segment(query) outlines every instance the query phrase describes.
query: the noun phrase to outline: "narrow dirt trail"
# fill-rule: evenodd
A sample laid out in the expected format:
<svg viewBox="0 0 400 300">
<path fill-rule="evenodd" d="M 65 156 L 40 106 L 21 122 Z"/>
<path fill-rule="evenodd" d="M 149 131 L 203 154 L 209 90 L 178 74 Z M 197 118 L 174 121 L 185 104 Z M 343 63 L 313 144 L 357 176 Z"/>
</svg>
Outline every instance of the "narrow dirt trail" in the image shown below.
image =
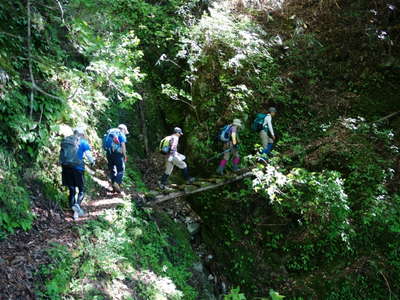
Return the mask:
<svg viewBox="0 0 400 300">
<path fill-rule="evenodd" d="M 20 230 L 0 242 L 0 300 L 24 300 L 35 299 L 35 282 L 40 278 L 36 275 L 42 265 L 50 264 L 50 260 L 46 250 L 51 247 L 54 243 L 61 244 L 70 249 L 74 248 L 79 237 L 77 228 L 89 220 L 95 219 L 109 209 L 115 208 L 119 205 L 123 203 L 123 198 L 119 195 L 111 193 L 107 181 L 97 178 L 92 175 L 92 179 L 99 185 L 99 196 L 82 204 L 86 212 L 86 216 L 74 221 L 72 217 L 73 212 L 47 208 L 41 203 L 37 203 L 38 206 L 33 207 L 33 211 L 37 217 L 33 224 L 32 229 L 27 232 Z"/>
<path fill-rule="evenodd" d="M 41 267 L 52 263 L 47 250 L 55 244 L 65 245 L 69 249 L 74 249 L 79 241 L 78 228 L 90 220 L 93 220 L 104 214 L 107 210 L 114 209 L 124 203 L 123 195 L 114 194 L 105 176 L 104 170 L 86 170 L 97 187 L 95 195 L 86 195 L 91 198 L 84 201 L 82 206 L 87 214 L 76 221 L 72 219 L 72 211 L 68 210 L 64 211 L 51 204 L 49 200 L 43 200 L 43 196 L 37 190 L 34 194 L 33 212 L 37 216 L 31 229 L 27 232 L 20 230 L 0 242 L 0 300 L 25 300 L 36 299 L 35 292 L 35 285 L 44 286 L 44 282 L 40 282 L 41 278 L 37 275 Z M 162 173 L 164 160 L 156 157 L 147 160 L 137 161 L 143 180 L 148 188 L 157 189 L 157 174 Z M 176 199 L 167 204 L 159 207 L 176 220 L 180 220 L 183 224 L 188 219 L 198 220 L 186 202 Z M 136 190 L 133 188 L 125 192 L 135 198 Z"/>
</svg>

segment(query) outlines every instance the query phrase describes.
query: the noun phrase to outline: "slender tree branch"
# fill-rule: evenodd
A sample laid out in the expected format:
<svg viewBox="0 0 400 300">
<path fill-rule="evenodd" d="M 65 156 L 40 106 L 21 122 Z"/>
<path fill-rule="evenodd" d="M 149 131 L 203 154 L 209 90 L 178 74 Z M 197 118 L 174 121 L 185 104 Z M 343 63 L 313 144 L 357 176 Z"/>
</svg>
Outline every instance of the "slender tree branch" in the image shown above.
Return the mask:
<svg viewBox="0 0 400 300">
<path fill-rule="evenodd" d="M 38 91 L 43 93 L 48 96 L 61 101 L 65 101 L 62 98 L 55 95 L 52 95 L 48 93 L 43 90 L 37 85 L 36 84 L 35 80 L 34 79 L 35 84 L 32 84 L 33 88 Z M 43 64 L 47 64 L 45 65 L 52 66 L 42 61 L 37 60 L 31 57 L 31 59 L 27 58 L 21 58 L 19 59 L 26 60 L 27 60 L 29 64 L 29 61 L 38 63 Z M 69 100 L 73 99 L 76 95 L 79 89 L 79 87 L 77 87 L 73 93 L 66 99 Z M 33 72 L 32 75 L 33 77 Z"/>
<path fill-rule="evenodd" d="M 74 98 L 77 93 L 77 92 L 79 89 L 79 87 L 77 87 L 72 95 L 71 95 L 66 99 L 69 100 L 70 100 Z"/>
<path fill-rule="evenodd" d="M 191 107 L 194 111 L 195 112 L 197 121 L 200 121 L 199 116 L 197 110 L 195 106 L 189 102 L 184 100 L 177 97 L 176 98 L 172 97 L 171 98 L 172 100 L 185 103 L 186 104 Z"/>
<path fill-rule="evenodd" d="M 27 16 L 28 20 L 27 29 L 27 35 L 28 41 L 27 39 L 28 49 L 28 65 L 31 82 L 32 84 L 30 98 L 30 118 L 32 119 L 33 114 L 34 92 L 36 90 L 49 97 L 57 100 L 64 101 L 64 99 L 46 92 L 38 86 L 36 84 L 33 72 L 32 61 L 32 51 L 31 30 L 31 4 L 30 0 L 27 0 Z"/>
<path fill-rule="evenodd" d="M 64 13 L 63 8 L 61 4 L 58 0 L 55 0 L 55 1 L 58 5 L 61 12 L 61 18 L 63 25 L 65 22 L 64 17 Z"/>
<path fill-rule="evenodd" d="M 28 17 L 27 29 L 28 41 L 27 39 L 28 47 L 28 65 L 30 77 L 32 84 L 30 98 L 30 119 L 32 119 L 33 111 L 34 96 L 35 82 L 33 74 L 32 66 L 31 45 L 31 19 L 30 0 L 27 0 L 27 19 Z"/>
<path fill-rule="evenodd" d="M 185 103 L 186 104 L 192 108 L 193 110 L 197 110 L 196 109 L 190 102 L 184 100 L 177 97 L 176 98 L 172 97 L 171 98 L 172 100 Z"/>
<path fill-rule="evenodd" d="M 48 93 L 35 84 L 34 87 L 35 90 L 38 91 L 43 94 L 47 96 L 56 100 L 62 101 L 63 102 L 66 100 L 62 98 L 51 94 L 49 93 Z"/>
<path fill-rule="evenodd" d="M 44 110 L 44 104 L 42 104 L 41 107 L 40 117 L 38 123 L 41 124 L 43 114 Z"/>
<path fill-rule="evenodd" d="M 13 34 L 1 31 L 0 30 L 0 35 L 3 34 L 14 38 L 21 39 L 21 37 Z"/>
<path fill-rule="evenodd" d="M 389 300 L 391 300 L 392 296 L 392 293 L 390 285 L 387 279 L 383 273 L 383 272 L 380 271 L 379 273 L 381 274 L 384 279 L 389 291 Z"/>
<path fill-rule="evenodd" d="M 394 112 L 376 121 L 375 122 L 375 123 L 383 121 L 392 117 L 400 113 L 400 111 L 396 111 L 398 112 Z"/>
<path fill-rule="evenodd" d="M 142 100 L 138 101 L 138 106 L 140 114 L 142 129 L 142 131 L 144 142 L 145 155 L 148 156 L 149 152 L 148 136 L 146 123 L 145 112 L 145 102 L 142 96 Z"/>
</svg>

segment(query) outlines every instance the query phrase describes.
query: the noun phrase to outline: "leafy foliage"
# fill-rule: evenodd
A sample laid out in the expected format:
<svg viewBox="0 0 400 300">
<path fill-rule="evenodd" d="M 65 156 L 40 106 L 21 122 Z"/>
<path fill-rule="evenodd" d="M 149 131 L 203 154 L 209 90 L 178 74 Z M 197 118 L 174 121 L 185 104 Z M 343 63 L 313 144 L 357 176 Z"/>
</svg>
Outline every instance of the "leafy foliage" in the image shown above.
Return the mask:
<svg viewBox="0 0 400 300">
<path fill-rule="evenodd" d="M 48 250 L 53 263 L 42 268 L 41 276 L 45 282 L 45 288 L 38 287 L 41 297 L 59 298 L 68 296 L 83 298 L 114 296 L 121 293 L 125 298 L 144 299 L 196 299 L 197 292 L 187 283 L 192 274 L 190 270 L 196 259 L 189 243 L 189 237 L 185 228 L 175 223 L 163 214 L 141 210 L 135 207 L 130 198 L 126 196 L 124 204 L 114 210 L 110 210 L 98 219 L 89 222 L 79 229 L 79 242 L 74 249 L 67 249 L 63 246 L 55 245 Z M 140 176 L 135 173 L 136 179 L 140 185 Z"/>
<path fill-rule="evenodd" d="M 168 251 L 163 247 L 168 245 L 167 239 L 172 238 L 171 233 L 165 233 L 160 236 L 156 224 L 147 222 L 144 215 L 136 210 L 130 216 L 128 207 L 122 208 L 117 215 L 110 214 L 103 219 L 89 223 L 80 230 L 80 244 L 71 252 L 67 252 L 60 261 L 54 254 L 57 248 L 50 248 L 53 264 L 43 269 L 42 276 L 47 276 L 46 290 L 41 293 L 48 296 L 74 295 L 81 297 L 90 297 L 96 289 L 96 286 L 86 281 L 89 277 L 94 281 L 105 278 L 103 282 L 99 282 L 110 294 L 119 293 L 118 287 L 122 284 L 128 289 L 135 290 L 133 286 L 139 286 L 137 293 L 139 299 L 156 299 L 162 295 L 170 299 L 195 299 L 196 292 L 186 283 L 191 274 L 188 270 L 192 263 L 194 258 L 191 253 L 190 246 L 180 244 L 185 240 L 174 237 L 177 242 L 175 247 Z M 114 219 L 112 225 L 108 222 L 110 218 Z M 66 274 L 64 270 L 71 270 Z"/>
<path fill-rule="evenodd" d="M 19 169 L 16 162 L 5 152 L 0 151 L 0 208 L 1 206 L 0 215 L 0 238 L 4 237 L 9 233 L 13 233 L 18 228 L 22 228 L 24 231 L 30 229 L 34 217 L 30 211 L 30 195 L 26 188 L 21 182 L 19 174 Z"/>
</svg>

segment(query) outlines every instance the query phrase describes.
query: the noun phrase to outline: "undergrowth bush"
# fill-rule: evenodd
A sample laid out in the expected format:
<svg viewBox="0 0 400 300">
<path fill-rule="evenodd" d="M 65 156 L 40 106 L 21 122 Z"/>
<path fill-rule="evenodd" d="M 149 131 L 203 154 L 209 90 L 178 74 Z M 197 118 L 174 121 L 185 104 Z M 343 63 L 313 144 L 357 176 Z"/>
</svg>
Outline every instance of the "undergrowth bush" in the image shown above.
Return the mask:
<svg viewBox="0 0 400 300">
<path fill-rule="evenodd" d="M 141 299 L 146 300 L 155 299 L 196 299 L 197 292 L 188 283 L 192 275 L 191 271 L 193 264 L 198 261 L 192 250 L 189 242 L 190 238 L 185 227 L 175 223 L 164 214 L 136 208 L 130 197 L 124 197 L 124 203 L 108 210 L 96 220 L 92 220 L 78 228 L 79 238 L 74 249 L 67 249 L 61 245 L 50 248 L 49 253 L 52 263 L 46 266 L 42 266 L 41 276 L 46 285 L 37 287 L 39 296 L 43 299 L 47 297 L 54 299 L 65 297 L 71 297 L 87 299 L 106 297 L 112 297 L 117 294 L 123 295 L 124 299 Z M 129 187 L 133 178 L 138 187 L 144 188 L 140 175 L 132 168 L 126 178 Z"/>
<path fill-rule="evenodd" d="M 9 233 L 13 233 L 16 229 L 21 228 L 24 230 L 30 230 L 34 217 L 31 211 L 30 200 L 30 194 L 24 184 L 20 179 L 20 168 L 13 158 L 8 153 L 0 151 L 0 239 L 5 237 Z"/>
<path fill-rule="evenodd" d="M 47 250 L 47 254 L 51 257 L 52 263 L 46 266 L 41 268 L 41 276 L 47 277 L 48 275 L 50 278 L 46 283 L 45 290 L 43 291 L 37 290 L 37 296 L 41 299 L 47 297 L 51 299 L 59 299 L 62 294 L 66 292 L 69 286 L 70 277 L 73 275 L 73 266 L 76 262 L 76 260 L 69 251 L 67 247 L 63 245 L 59 244 L 53 243 L 49 249 Z"/>
<path fill-rule="evenodd" d="M 272 287 L 281 291 L 288 296 L 300 296 L 304 298 L 339 299 L 362 299 L 368 289 L 368 299 L 384 299 L 388 295 L 387 285 L 391 286 L 389 294 L 394 295 L 399 291 L 398 279 L 399 263 L 397 235 L 399 231 L 399 195 L 390 191 L 389 185 L 393 185 L 395 163 L 399 155 L 392 132 L 359 118 L 348 118 L 320 126 L 320 132 L 308 141 L 289 134 L 281 142 L 281 148 L 289 148 L 284 156 L 276 151 L 266 166 L 254 162 L 257 167 L 253 171 L 255 178 L 246 185 L 240 184 L 197 196 L 191 203 L 207 225 L 202 230 L 204 240 L 214 248 L 217 259 L 225 264 L 225 272 L 235 285 L 240 285 L 246 295 L 261 296 L 267 294 L 262 282 L 271 282 Z M 215 244 L 215 236 L 222 240 L 225 247 Z M 294 149 L 289 149 L 291 142 L 299 146 Z M 249 162 L 255 157 L 249 156 Z M 254 273 L 259 274 L 255 280 Z"/>
<path fill-rule="evenodd" d="M 187 283 L 191 275 L 190 268 L 195 261 L 195 257 L 192 252 L 188 243 L 188 236 L 179 236 L 181 231 L 187 231 L 183 228 L 172 231 L 176 224 L 166 228 L 160 227 L 152 220 L 145 220 L 150 216 L 127 203 L 113 212 L 111 210 L 97 220 L 91 221 L 78 230 L 80 238 L 75 249 L 69 251 L 61 246 L 49 249 L 49 253 L 52 260 L 50 265 L 42 267 L 41 276 L 45 278 L 45 286 L 39 293 L 42 298 L 49 297 L 53 298 L 69 296 L 87 299 L 96 295 L 100 297 L 122 293 L 127 300 L 130 296 L 136 299 L 167 299 L 196 299 L 196 291 Z M 175 241 L 173 246 L 169 243 L 171 238 Z"/>
</svg>

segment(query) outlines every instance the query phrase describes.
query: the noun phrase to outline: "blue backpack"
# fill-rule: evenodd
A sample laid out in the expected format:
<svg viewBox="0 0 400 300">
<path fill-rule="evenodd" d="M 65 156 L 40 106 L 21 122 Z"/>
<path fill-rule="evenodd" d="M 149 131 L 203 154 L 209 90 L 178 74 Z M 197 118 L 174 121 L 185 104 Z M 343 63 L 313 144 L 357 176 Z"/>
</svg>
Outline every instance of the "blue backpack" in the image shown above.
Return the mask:
<svg viewBox="0 0 400 300">
<path fill-rule="evenodd" d="M 121 147 L 121 145 L 119 141 L 119 136 L 121 133 L 121 131 L 117 128 L 112 128 L 114 129 L 109 129 L 103 137 L 103 149 L 107 152 L 112 152 L 119 151 L 119 150 Z"/>
<path fill-rule="evenodd" d="M 232 126 L 233 125 L 226 125 L 220 129 L 218 137 L 219 137 L 219 140 L 225 143 L 230 141 L 231 136 L 230 134 L 230 130 Z"/>
</svg>

